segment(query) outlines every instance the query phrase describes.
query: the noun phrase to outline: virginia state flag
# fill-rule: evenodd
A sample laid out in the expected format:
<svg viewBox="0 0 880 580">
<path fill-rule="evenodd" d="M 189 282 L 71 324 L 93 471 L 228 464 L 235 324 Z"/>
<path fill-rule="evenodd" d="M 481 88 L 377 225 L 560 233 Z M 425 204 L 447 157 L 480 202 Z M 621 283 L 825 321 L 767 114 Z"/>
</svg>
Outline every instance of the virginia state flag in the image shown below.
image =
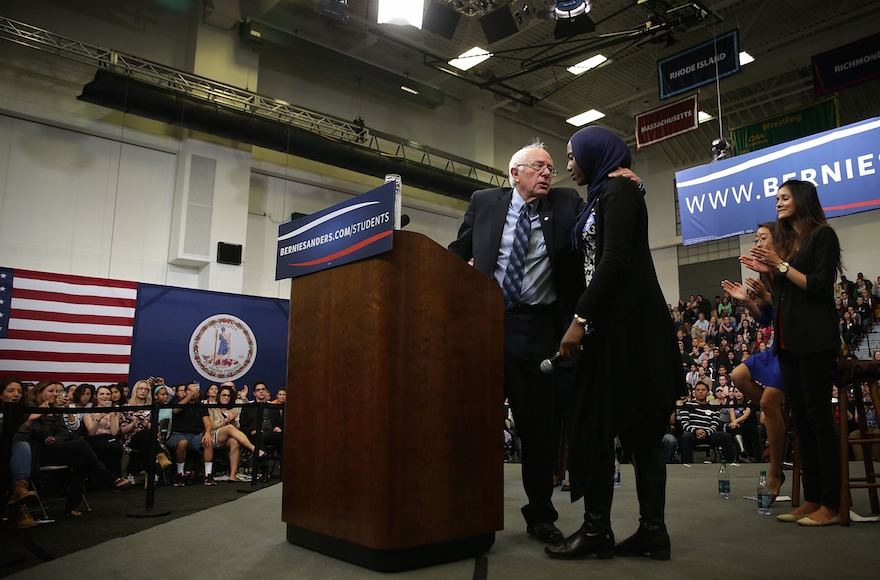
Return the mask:
<svg viewBox="0 0 880 580">
<path fill-rule="evenodd" d="M 139 285 L 130 374 L 134 377 L 163 376 L 167 384 L 191 381 L 200 382 L 202 386 L 232 381 L 237 385 L 252 385 L 255 380 L 264 380 L 271 392 L 286 384 L 287 339 L 289 312 L 289 302 L 284 300 L 169 287 L 143 283 Z"/>
</svg>

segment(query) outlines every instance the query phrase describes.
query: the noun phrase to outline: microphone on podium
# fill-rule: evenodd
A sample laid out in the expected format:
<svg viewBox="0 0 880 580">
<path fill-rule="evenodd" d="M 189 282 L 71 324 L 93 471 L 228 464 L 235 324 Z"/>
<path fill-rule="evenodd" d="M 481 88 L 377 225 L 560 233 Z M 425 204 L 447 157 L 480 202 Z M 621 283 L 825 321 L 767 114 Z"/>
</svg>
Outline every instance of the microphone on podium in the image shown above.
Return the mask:
<svg viewBox="0 0 880 580">
<path fill-rule="evenodd" d="M 540 365 L 541 371 L 546 374 L 551 374 L 554 372 L 556 364 L 561 360 L 562 360 L 561 353 L 557 352 L 556 354 L 549 358 L 542 361 Z"/>
</svg>

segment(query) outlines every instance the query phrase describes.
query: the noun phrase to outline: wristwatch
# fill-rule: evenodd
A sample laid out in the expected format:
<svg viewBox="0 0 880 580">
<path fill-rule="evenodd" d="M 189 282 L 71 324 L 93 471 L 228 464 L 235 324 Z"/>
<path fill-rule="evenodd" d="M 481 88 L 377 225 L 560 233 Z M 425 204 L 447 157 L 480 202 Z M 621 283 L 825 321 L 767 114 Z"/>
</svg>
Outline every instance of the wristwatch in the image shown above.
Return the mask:
<svg viewBox="0 0 880 580">
<path fill-rule="evenodd" d="M 588 324 L 588 320 L 587 319 L 582 317 L 577 314 L 574 314 L 574 321 L 578 324 L 586 328 Z"/>
<path fill-rule="evenodd" d="M 786 274 L 790 267 L 789 263 L 787 262 L 781 262 L 777 267 L 778 272 L 783 275 Z"/>
</svg>

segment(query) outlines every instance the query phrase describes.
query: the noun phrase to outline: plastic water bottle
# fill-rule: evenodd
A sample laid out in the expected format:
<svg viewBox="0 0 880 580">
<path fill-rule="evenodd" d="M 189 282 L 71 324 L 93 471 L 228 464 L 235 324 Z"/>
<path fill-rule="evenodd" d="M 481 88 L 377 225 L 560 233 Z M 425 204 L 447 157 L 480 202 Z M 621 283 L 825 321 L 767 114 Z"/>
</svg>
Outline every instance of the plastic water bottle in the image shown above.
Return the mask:
<svg viewBox="0 0 880 580">
<path fill-rule="evenodd" d="M 730 479 L 727 465 L 725 460 L 722 459 L 718 474 L 718 495 L 720 499 L 730 500 Z"/>
<path fill-rule="evenodd" d="M 621 488 L 621 477 L 620 464 L 619 460 L 615 456 L 613 483 L 614 488 L 617 489 Z"/>
<path fill-rule="evenodd" d="M 767 483 L 766 471 L 761 471 L 759 477 L 757 487 L 757 496 L 758 504 L 757 511 L 759 515 L 771 515 L 772 513 L 770 489 Z"/>
</svg>

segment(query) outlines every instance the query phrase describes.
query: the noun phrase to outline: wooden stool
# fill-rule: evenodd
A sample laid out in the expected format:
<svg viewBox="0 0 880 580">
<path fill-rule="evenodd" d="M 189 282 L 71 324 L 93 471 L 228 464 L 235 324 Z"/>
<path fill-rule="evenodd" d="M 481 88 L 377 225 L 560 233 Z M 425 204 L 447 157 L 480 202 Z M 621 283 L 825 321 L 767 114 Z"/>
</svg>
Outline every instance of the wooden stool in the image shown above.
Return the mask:
<svg viewBox="0 0 880 580">
<path fill-rule="evenodd" d="M 851 489 L 868 489 L 871 514 L 880 514 L 877 489 L 880 485 L 880 473 L 875 471 L 871 447 L 879 441 L 875 438 L 868 437 L 864 403 L 861 393 L 861 382 L 868 382 L 875 411 L 880 400 L 880 391 L 878 391 L 878 377 L 880 377 L 880 361 L 842 361 L 838 366 L 838 387 L 839 393 L 838 402 L 841 421 L 841 426 L 839 430 L 841 457 L 841 525 L 848 526 L 850 522 L 850 508 L 852 504 Z M 840 385 L 852 384 L 855 391 L 854 403 L 858 417 L 860 437 L 850 439 L 848 429 L 843 428 L 848 406 L 848 398 Z M 865 476 L 854 478 L 849 475 L 849 444 L 862 445 Z"/>
</svg>

